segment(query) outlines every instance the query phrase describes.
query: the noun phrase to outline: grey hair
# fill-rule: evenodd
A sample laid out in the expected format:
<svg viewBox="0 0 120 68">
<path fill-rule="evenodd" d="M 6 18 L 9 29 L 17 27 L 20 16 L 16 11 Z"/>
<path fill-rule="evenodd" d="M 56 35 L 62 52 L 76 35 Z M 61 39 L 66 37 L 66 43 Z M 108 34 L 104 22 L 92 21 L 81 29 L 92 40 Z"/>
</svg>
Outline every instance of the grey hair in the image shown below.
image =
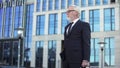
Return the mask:
<svg viewBox="0 0 120 68">
<path fill-rule="evenodd" d="M 78 18 L 80 15 L 80 7 L 75 5 L 70 5 L 75 8 L 73 9 L 78 12 Z"/>
</svg>

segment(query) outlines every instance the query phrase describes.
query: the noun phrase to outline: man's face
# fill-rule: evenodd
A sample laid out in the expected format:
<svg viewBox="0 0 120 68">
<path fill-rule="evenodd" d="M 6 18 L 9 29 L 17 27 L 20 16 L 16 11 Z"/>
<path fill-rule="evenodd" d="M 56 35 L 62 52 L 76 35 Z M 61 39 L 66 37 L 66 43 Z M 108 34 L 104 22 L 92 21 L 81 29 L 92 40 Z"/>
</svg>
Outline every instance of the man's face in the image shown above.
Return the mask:
<svg viewBox="0 0 120 68">
<path fill-rule="evenodd" d="M 67 19 L 71 22 L 75 19 L 76 11 L 75 11 L 73 6 L 70 6 L 67 10 L 66 15 L 67 13 Z"/>
</svg>

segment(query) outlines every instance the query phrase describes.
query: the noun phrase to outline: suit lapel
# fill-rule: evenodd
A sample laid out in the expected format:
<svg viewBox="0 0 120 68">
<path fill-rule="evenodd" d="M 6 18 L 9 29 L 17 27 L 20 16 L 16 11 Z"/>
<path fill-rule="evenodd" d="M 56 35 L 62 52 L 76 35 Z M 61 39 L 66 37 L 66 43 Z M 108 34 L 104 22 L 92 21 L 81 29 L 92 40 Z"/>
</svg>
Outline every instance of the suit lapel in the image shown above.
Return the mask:
<svg viewBox="0 0 120 68">
<path fill-rule="evenodd" d="M 78 20 L 74 25 L 71 30 L 71 31 L 69 35 L 71 35 L 71 33 L 75 30 L 77 26 L 80 22 L 80 20 Z"/>
<path fill-rule="evenodd" d="M 65 28 L 65 32 L 64 33 L 66 34 L 63 34 L 67 37 L 68 36 L 67 31 L 68 26 L 69 28 L 70 22 Z"/>
</svg>

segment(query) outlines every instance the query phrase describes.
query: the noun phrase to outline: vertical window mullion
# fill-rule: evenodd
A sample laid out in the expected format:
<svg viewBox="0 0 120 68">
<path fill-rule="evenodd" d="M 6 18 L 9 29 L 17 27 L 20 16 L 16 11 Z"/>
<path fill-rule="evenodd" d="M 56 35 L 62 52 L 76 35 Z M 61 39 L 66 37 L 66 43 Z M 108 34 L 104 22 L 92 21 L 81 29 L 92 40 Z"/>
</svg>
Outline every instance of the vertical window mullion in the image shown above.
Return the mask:
<svg viewBox="0 0 120 68">
<path fill-rule="evenodd" d="M 96 53 L 95 44 L 95 37 L 94 39 L 94 62 L 96 62 L 96 54 L 95 51 Z"/>
<path fill-rule="evenodd" d="M 111 52 L 111 47 L 110 49 L 111 46 L 110 41 L 111 43 L 111 38 L 109 38 L 109 61 L 110 59 L 109 63 L 111 66 L 111 55 L 112 57 Z"/>
</svg>

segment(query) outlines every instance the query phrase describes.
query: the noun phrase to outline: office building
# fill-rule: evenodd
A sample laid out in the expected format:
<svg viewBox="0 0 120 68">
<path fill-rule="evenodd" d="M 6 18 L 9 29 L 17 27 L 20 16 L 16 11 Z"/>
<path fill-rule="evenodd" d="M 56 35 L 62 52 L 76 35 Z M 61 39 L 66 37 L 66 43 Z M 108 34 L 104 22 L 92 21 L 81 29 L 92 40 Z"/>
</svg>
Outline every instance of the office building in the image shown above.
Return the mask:
<svg viewBox="0 0 120 68">
<path fill-rule="evenodd" d="M 120 66 L 120 60 L 119 56 L 120 50 L 120 23 L 120 1 L 118 0 L 5 0 L 0 0 L 0 45 L 1 49 L 0 54 L 3 58 L 1 60 L 14 65 L 16 64 L 15 60 L 17 60 L 17 57 L 13 59 L 12 63 L 7 60 L 10 58 L 5 58 L 10 56 L 8 53 L 9 53 L 9 47 L 12 45 L 9 44 L 13 44 L 12 46 L 14 46 L 15 41 L 12 43 L 9 42 L 8 39 L 12 39 L 17 37 L 17 31 L 13 29 L 20 27 L 19 26 L 25 27 L 24 28 L 25 32 L 24 33 L 24 37 L 23 42 L 24 48 L 24 60 L 22 58 L 21 64 L 22 66 L 22 62 L 25 61 L 30 62 L 30 67 L 49 68 L 60 68 L 62 67 L 61 60 L 59 54 L 61 52 L 62 48 L 64 45 L 64 36 L 63 38 L 64 31 L 64 27 L 69 23 L 66 19 L 66 15 L 65 13 L 68 6 L 72 5 L 76 5 L 80 7 L 80 19 L 89 23 L 91 28 L 91 54 L 90 63 L 93 68 L 100 67 L 102 59 L 104 62 L 104 68 L 119 68 Z M 104 47 L 104 57 L 105 58 L 101 59 L 101 55 L 100 46 L 97 42 L 106 42 L 106 43 Z M 18 51 L 12 50 L 16 52 Z M 13 56 L 11 53 L 10 54 Z"/>
</svg>

